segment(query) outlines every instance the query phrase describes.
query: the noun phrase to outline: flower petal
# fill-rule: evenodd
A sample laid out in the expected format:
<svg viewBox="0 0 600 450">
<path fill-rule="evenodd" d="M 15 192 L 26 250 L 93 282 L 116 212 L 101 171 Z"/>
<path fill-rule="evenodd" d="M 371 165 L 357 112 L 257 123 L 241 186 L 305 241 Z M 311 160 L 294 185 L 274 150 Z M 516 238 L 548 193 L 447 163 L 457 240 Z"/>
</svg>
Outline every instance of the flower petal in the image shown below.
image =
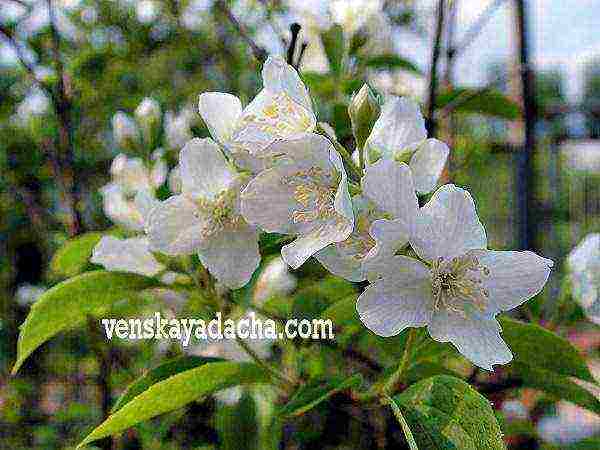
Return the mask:
<svg viewBox="0 0 600 450">
<path fill-rule="evenodd" d="M 418 266 L 412 266 L 396 279 L 379 279 L 373 283 L 359 296 L 356 307 L 361 321 L 372 331 L 378 335 L 386 337 L 399 334 L 408 327 L 420 327 L 428 324 L 431 318 L 432 310 L 431 281 L 428 270 L 422 264 L 420 269 L 412 270 Z"/>
<path fill-rule="evenodd" d="M 134 204 L 137 209 L 145 222 L 152 209 L 156 206 L 160 204 L 160 201 L 150 194 L 144 191 L 139 191 L 136 195 L 134 199 Z"/>
<path fill-rule="evenodd" d="M 426 194 L 432 191 L 436 186 L 448 158 L 449 152 L 448 146 L 444 143 L 436 139 L 427 139 L 417 150 L 412 156 L 410 162 L 410 167 L 413 175 L 416 191 L 421 194 Z"/>
<path fill-rule="evenodd" d="M 199 95 L 199 111 L 201 116 L 208 128 L 212 137 L 219 142 L 223 143 L 229 140 L 235 128 L 238 124 L 242 113 L 242 106 L 240 100 L 235 96 L 227 93 L 215 92 L 206 92 Z"/>
<path fill-rule="evenodd" d="M 189 199 L 183 195 L 175 195 L 155 206 L 147 217 L 146 230 L 152 249 L 159 251 L 168 255 L 188 255 L 194 253 L 203 242 L 203 231 L 206 225 L 206 218 L 201 215 L 202 211 Z"/>
<path fill-rule="evenodd" d="M 383 211 L 390 214 L 395 218 L 402 218 L 406 223 L 411 224 L 413 223 L 419 207 L 412 176 L 411 171 L 407 165 L 403 163 L 398 163 L 393 160 L 382 159 L 367 168 L 362 182 L 363 194 L 377 205 Z"/>
<path fill-rule="evenodd" d="M 312 103 L 307 89 L 294 68 L 286 63 L 281 57 L 269 57 L 263 67 L 262 72 L 263 84 L 264 88 L 272 92 L 284 92 L 295 102 L 312 112 Z"/>
<path fill-rule="evenodd" d="M 194 199 L 202 198 L 212 200 L 221 192 L 227 189 L 234 182 L 236 175 L 234 171 L 230 166 L 217 144 L 210 139 L 202 139 L 194 138 L 187 143 L 180 153 L 180 171 L 182 183 L 182 191 L 187 195 Z"/>
<path fill-rule="evenodd" d="M 144 218 L 134 203 L 126 199 L 125 193 L 120 185 L 116 183 L 109 183 L 100 190 L 103 197 L 103 208 L 106 215 L 114 222 L 120 224 L 129 229 L 135 231 L 140 231 L 144 229 Z"/>
<path fill-rule="evenodd" d="M 286 263 L 295 269 L 299 267 L 311 256 L 331 243 L 340 242 L 347 238 L 352 230 L 348 223 L 336 221 L 318 225 L 312 230 L 307 233 L 300 236 L 291 243 L 284 246 L 281 250 L 282 257 Z"/>
<path fill-rule="evenodd" d="M 380 116 L 377 120 L 367 141 L 367 145 L 372 149 L 383 154 L 384 158 L 390 159 L 394 158 L 397 154 L 407 150 L 412 150 L 422 142 L 427 136 L 424 119 L 422 115 L 418 104 L 408 98 L 392 97 L 383 106 Z"/>
<path fill-rule="evenodd" d="M 492 313 L 513 309 L 540 292 L 546 283 L 553 265 L 553 261 L 539 256 L 531 251 L 476 251 L 468 253 L 477 257 L 480 263 L 489 270 L 489 275 L 482 278 L 482 287 L 488 291 L 490 304 L 489 309 Z"/>
<path fill-rule="evenodd" d="M 410 225 L 401 219 L 394 220 L 380 219 L 373 222 L 370 228 L 369 232 L 375 241 L 375 245 L 366 256 L 363 263 L 363 270 L 367 279 L 371 279 L 376 274 L 379 267 L 384 267 L 387 262 L 387 258 L 393 255 L 407 245 L 410 235 Z"/>
<path fill-rule="evenodd" d="M 466 317 L 441 309 L 434 313 L 432 320 L 428 328 L 430 334 L 433 339 L 440 342 L 451 342 L 458 350 L 462 354 L 474 364 L 480 367 L 492 371 L 494 364 L 505 364 L 511 361 L 513 356 L 510 350 L 500 335 L 501 328 L 495 318 L 487 319 L 475 316 Z"/>
<path fill-rule="evenodd" d="M 245 226 L 234 230 L 226 230 L 214 236 L 199 249 L 198 255 L 200 260 L 208 269 L 211 274 L 221 283 L 232 289 L 237 289 L 247 284 L 260 262 L 260 257 L 258 245 L 258 231 L 253 227 Z"/>
<path fill-rule="evenodd" d="M 349 229 L 352 230 L 354 223 L 354 216 L 352 202 L 349 193 L 347 180 L 347 176 L 341 157 L 330 144 L 329 153 L 329 158 L 331 163 L 336 170 L 340 177 L 340 180 L 336 192 L 334 203 L 335 211 L 348 221 Z"/>
<path fill-rule="evenodd" d="M 291 218 L 293 213 L 299 206 L 294 197 L 294 188 L 282 183 L 282 178 L 288 173 L 292 173 L 295 169 L 295 165 L 288 164 L 279 167 L 268 169 L 262 172 L 252 180 L 241 193 L 241 212 L 248 223 L 259 225 L 264 231 L 288 234 L 292 234 L 295 229 Z"/>
<path fill-rule="evenodd" d="M 365 281 L 365 277 L 362 270 L 362 260 L 354 255 L 340 252 L 336 244 L 331 244 L 319 251 L 313 256 L 330 272 L 335 275 L 346 279 L 353 282 Z"/>
<path fill-rule="evenodd" d="M 410 241 L 413 248 L 420 257 L 428 261 L 434 260 L 440 257 L 447 258 L 463 254 L 472 249 L 484 249 L 488 246 L 485 230 L 478 217 L 473 199 L 467 191 L 451 184 L 447 184 L 439 188 L 425 206 L 420 209 L 416 217 L 416 223 L 413 236 Z"/>
<path fill-rule="evenodd" d="M 90 261 L 95 264 L 102 265 L 106 270 L 113 271 L 121 271 L 135 273 L 148 276 L 155 276 L 164 269 L 164 266 L 158 262 L 149 250 L 149 244 L 147 238 L 143 237 L 137 237 L 126 239 L 121 239 L 111 236 L 104 236 L 95 247 Z"/>
</svg>

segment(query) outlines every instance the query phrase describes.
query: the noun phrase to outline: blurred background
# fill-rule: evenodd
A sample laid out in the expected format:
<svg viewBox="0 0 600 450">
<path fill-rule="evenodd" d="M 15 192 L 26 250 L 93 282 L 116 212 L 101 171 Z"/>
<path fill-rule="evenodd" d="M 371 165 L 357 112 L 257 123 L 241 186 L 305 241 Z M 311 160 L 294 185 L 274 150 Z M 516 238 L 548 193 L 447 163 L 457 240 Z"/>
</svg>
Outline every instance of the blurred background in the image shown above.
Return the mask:
<svg viewBox="0 0 600 450">
<path fill-rule="evenodd" d="M 122 389 L 144 371 L 178 350 L 149 342 L 102 347 L 88 330 L 75 330 L 52 340 L 34 354 L 15 378 L 8 375 L 15 360 L 18 329 L 38 295 L 61 278 L 49 266 L 53 254 L 68 237 L 113 226 L 103 212 L 101 188 L 108 182 L 111 161 L 120 151 L 147 159 L 160 145 L 170 168 L 176 166 L 178 150 L 189 137 L 209 135 L 197 112 L 197 95 L 204 91 L 232 92 L 246 104 L 261 89 L 260 60 L 267 54 L 279 54 L 297 67 L 309 89 L 320 121 L 328 122 L 348 149 L 354 146 L 347 109 L 351 94 L 366 81 L 382 95 L 410 95 L 421 103 L 430 133 L 449 143 L 452 151 L 445 178 L 472 191 L 493 249 L 531 249 L 556 261 L 548 287 L 520 313 L 568 338 L 588 357 L 592 369 L 600 373 L 598 316 L 578 305 L 566 257 L 588 234 L 600 231 L 600 19 L 597 0 L 431 0 L 281 1 L 141 0 L 0 0 L 0 373 L 0 449 L 70 449 L 103 418 Z M 513 387 L 491 394 L 509 449 L 600 449 L 600 416 L 532 389 Z M 251 436 L 262 405 L 246 395 L 230 403 L 215 398 L 154 420 L 101 447 L 118 449 L 267 448 L 257 441 L 230 440 L 226 431 L 242 429 Z M 284 427 L 281 449 L 402 448 L 387 425 L 389 415 L 370 415 L 334 396 L 313 414 Z M 151 147 L 129 145 L 123 135 L 128 125 L 114 116 L 120 110 L 131 116 L 146 96 L 158 101 L 160 126 Z M 277 277 L 256 286 L 256 296 L 271 282 L 294 284 Z M 597 298 L 597 285 L 591 285 L 592 297 Z"/>
</svg>

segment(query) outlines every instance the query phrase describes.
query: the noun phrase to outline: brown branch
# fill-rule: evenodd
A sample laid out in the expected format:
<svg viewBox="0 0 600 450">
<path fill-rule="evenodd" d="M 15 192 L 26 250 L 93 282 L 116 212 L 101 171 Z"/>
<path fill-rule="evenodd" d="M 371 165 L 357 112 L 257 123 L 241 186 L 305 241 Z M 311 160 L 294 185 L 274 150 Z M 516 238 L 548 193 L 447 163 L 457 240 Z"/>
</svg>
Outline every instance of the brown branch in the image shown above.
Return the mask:
<svg viewBox="0 0 600 450">
<path fill-rule="evenodd" d="M 434 117 L 437 94 L 438 76 L 437 72 L 441 51 L 441 44 L 443 32 L 445 11 L 445 0 L 439 0 L 438 4 L 436 30 L 432 52 L 432 57 L 430 69 L 428 101 L 428 111 L 429 127 L 428 131 L 429 137 L 434 137 L 436 132 L 436 118 Z"/>
<path fill-rule="evenodd" d="M 266 50 L 258 45 L 250 36 L 245 26 L 239 22 L 235 16 L 234 16 L 224 0 L 215 1 L 215 6 L 222 12 L 223 12 L 229 21 L 234 27 L 242 38 L 249 46 L 254 56 L 260 63 L 264 63 L 266 60 L 268 55 Z"/>
<path fill-rule="evenodd" d="M 81 219 L 77 207 L 79 195 L 74 170 L 74 153 L 72 119 L 72 105 L 66 87 L 66 75 L 60 51 L 61 43 L 60 35 L 57 30 L 52 0 L 47 0 L 50 31 L 52 39 L 52 49 L 58 80 L 57 88 L 53 96 L 53 102 L 55 111 L 59 120 L 59 142 L 60 154 L 57 155 L 59 175 L 62 180 L 66 205 L 70 213 L 68 227 L 70 236 L 78 235 L 82 230 Z"/>
</svg>

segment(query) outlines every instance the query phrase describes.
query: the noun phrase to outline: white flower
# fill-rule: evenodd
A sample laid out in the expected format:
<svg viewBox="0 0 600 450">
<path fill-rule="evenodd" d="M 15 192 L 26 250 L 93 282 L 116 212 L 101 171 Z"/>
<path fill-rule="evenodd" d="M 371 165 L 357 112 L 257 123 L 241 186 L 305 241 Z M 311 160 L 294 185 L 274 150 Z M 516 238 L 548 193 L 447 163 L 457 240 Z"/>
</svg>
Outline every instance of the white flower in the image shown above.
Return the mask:
<svg viewBox="0 0 600 450">
<path fill-rule="evenodd" d="M 287 64 L 280 57 L 269 57 L 265 63 L 262 70 L 263 88 L 249 105 L 243 110 L 240 99 L 231 94 L 215 92 L 202 93 L 199 97 L 199 111 L 213 138 L 224 146 L 234 158 L 237 164 L 244 168 L 257 172 L 263 169 L 266 163 L 261 158 L 269 156 L 263 152 L 276 139 L 287 138 L 296 134 L 313 131 L 316 124 L 316 119 L 308 92 L 295 69 Z"/>
<path fill-rule="evenodd" d="M 193 138 L 191 127 L 193 120 L 193 110 L 185 108 L 177 114 L 171 111 L 166 111 L 164 119 L 164 130 L 166 142 L 169 148 L 178 150 L 182 148 L 187 142 Z"/>
<path fill-rule="evenodd" d="M 169 255 L 185 255 L 197 252 L 201 261 L 218 281 L 232 288 L 238 288 L 246 284 L 259 264 L 258 233 L 255 228 L 247 224 L 239 211 L 239 193 L 246 180 L 231 167 L 215 142 L 210 139 L 201 139 L 195 138 L 186 144 L 180 154 L 180 169 L 182 184 L 182 194 L 174 195 L 151 210 L 146 225 L 146 230 L 151 244 L 151 248 Z"/>
<path fill-rule="evenodd" d="M 128 115 L 121 110 L 114 114 L 112 120 L 113 136 L 116 143 L 121 147 L 126 147 L 134 143 L 138 143 L 140 138 L 140 131 L 135 121 Z"/>
<path fill-rule="evenodd" d="M 155 161 L 152 170 L 148 169 L 140 158 L 129 158 L 123 154 L 117 155 L 111 164 L 111 172 L 112 180 L 101 189 L 105 214 L 115 222 L 135 231 L 143 230 L 145 217 L 155 202 L 154 192 L 156 188 L 164 183 L 166 175 L 166 165 L 161 157 L 161 153 L 156 153 L 152 156 Z"/>
<path fill-rule="evenodd" d="M 27 283 L 26 283 L 19 286 L 15 294 L 15 298 L 18 304 L 22 306 L 27 306 L 35 302 L 47 289 L 41 286 L 37 286 Z"/>
<path fill-rule="evenodd" d="M 600 233 L 593 233 L 586 236 L 570 253 L 567 258 L 567 265 L 571 282 L 573 296 L 580 304 L 589 318 L 595 323 L 600 324 L 600 303 L 599 299 L 600 285 Z"/>
<path fill-rule="evenodd" d="M 266 300 L 275 296 L 284 296 L 290 293 L 296 288 L 297 282 L 296 278 L 289 270 L 289 266 L 284 262 L 282 258 L 278 256 L 268 263 L 261 273 L 256 282 L 253 297 L 253 302 L 258 305 L 262 303 Z"/>
<path fill-rule="evenodd" d="M 165 270 L 165 267 L 157 261 L 150 251 L 147 238 L 142 236 L 125 239 L 121 239 L 111 236 L 104 236 L 95 247 L 90 261 L 95 264 L 102 265 L 107 271 L 121 271 L 135 273 L 148 276 L 154 276 Z"/>
<path fill-rule="evenodd" d="M 382 4 L 381 0 L 333 0 L 330 4 L 330 9 L 332 16 L 334 22 L 341 25 L 345 33 L 351 36 L 360 28 L 373 16 L 378 14 L 381 10 Z"/>
<path fill-rule="evenodd" d="M 380 336 L 391 336 L 402 332 L 405 328 L 427 326 L 432 339 L 442 342 L 450 342 L 466 357 L 476 365 L 491 371 L 494 364 L 504 364 L 512 360 L 512 354 L 500 335 L 501 328 L 494 317 L 500 312 L 515 308 L 541 291 L 548 278 L 553 262 L 528 251 L 486 251 L 487 241 L 485 231 L 477 216 L 474 203 L 469 193 L 453 185 L 445 185 L 438 189 L 427 204 L 417 214 L 413 235 L 410 240 L 412 248 L 425 263 L 409 257 L 391 255 L 371 270 L 370 276 L 372 283 L 358 298 L 357 308 L 360 318 L 366 326 Z"/>
<path fill-rule="evenodd" d="M 375 124 L 366 144 L 366 159 L 370 164 L 380 158 L 389 159 L 394 159 L 401 162 L 407 162 L 411 169 L 415 185 L 416 191 L 421 194 L 429 193 L 434 189 L 443 170 L 449 154 L 449 149 L 444 143 L 436 139 L 427 139 L 427 133 L 424 120 L 418 104 L 406 98 L 392 97 L 382 107 L 381 114 Z"/>
<path fill-rule="evenodd" d="M 325 137 L 311 133 L 307 133 L 288 140 L 276 141 L 266 150 L 279 155 L 281 159 L 277 165 L 262 172 L 251 181 L 242 193 L 242 213 L 248 222 L 258 225 L 266 231 L 294 235 L 297 239 L 283 247 L 281 253 L 285 262 L 295 269 L 301 266 L 311 255 L 332 243 L 342 241 L 348 237 L 353 229 L 353 216 L 351 203 L 348 191 L 346 174 L 340 157 Z"/>
<path fill-rule="evenodd" d="M 146 96 L 140 103 L 134 112 L 135 118 L 142 129 L 147 142 L 149 142 L 154 128 L 160 123 L 162 113 L 160 105 L 157 100 Z"/>
<path fill-rule="evenodd" d="M 348 239 L 331 245 L 316 253 L 315 257 L 332 273 L 355 282 L 364 281 L 367 276 L 362 262 L 369 261 L 371 265 L 375 264 L 375 259 L 383 257 L 385 252 L 395 253 L 407 244 L 413 227 L 418 208 L 418 202 L 409 168 L 406 164 L 388 160 L 381 160 L 366 169 L 365 175 L 361 180 L 362 194 L 353 198 L 355 221 L 355 228 Z"/>
</svg>

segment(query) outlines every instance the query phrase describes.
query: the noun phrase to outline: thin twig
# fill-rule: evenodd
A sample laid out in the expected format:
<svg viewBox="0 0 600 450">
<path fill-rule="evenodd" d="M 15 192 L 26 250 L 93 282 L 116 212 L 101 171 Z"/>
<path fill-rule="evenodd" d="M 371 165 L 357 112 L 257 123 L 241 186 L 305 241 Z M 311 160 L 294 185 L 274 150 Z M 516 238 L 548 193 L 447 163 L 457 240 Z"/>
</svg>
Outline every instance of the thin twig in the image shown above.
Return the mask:
<svg viewBox="0 0 600 450">
<path fill-rule="evenodd" d="M 406 341 L 402 358 L 397 370 L 393 373 L 383 387 L 383 393 L 393 393 L 395 389 L 402 379 L 405 371 L 408 366 L 410 356 L 412 352 L 412 347 L 416 337 L 417 333 L 417 328 L 411 328 L 408 335 L 407 341 Z"/>
<path fill-rule="evenodd" d="M 438 76 L 437 72 L 441 51 L 441 44 L 443 32 L 445 11 L 445 0 L 439 0 L 438 5 L 436 30 L 432 52 L 432 57 L 430 69 L 428 101 L 429 137 L 434 137 L 436 132 L 436 120 L 434 116 L 437 96 Z"/>
<path fill-rule="evenodd" d="M 242 348 L 252 359 L 255 363 L 270 373 L 274 376 L 280 381 L 288 388 L 295 385 L 296 382 L 281 372 L 271 365 L 261 359 L 259 355 L 242 339 L 236 335 L 236 341 Z"/>
<path fill-rule="evenodd" d="M 9 45 L 13 50 L 17 58 L 26 71 L 32 82 L 36 85 L 52 98 L 53 98 L 54 94 L 50 86 L 47 84 L 37 76 L 34 66 L 28 61 L 21 47 L 17 42 L 12 31 L 5 26 L 0 24 L 0 34 L 2 34 Z"/>
<path fill-rule="evenodd" d="M 264 63 L 266 61 L 268 54 L 266 50 L 258 45 L 250 36 L 245 26 L 238 21 L 238 20 L 232 13 L 225 1 L 220 0 L 215 3 L 216 7 L 222 11 L 225 15 L 229 21 L 236 29 L 238 33 L 242 38 L 247 43 L 251 50 L 254 56 L 260 63 Z"/>
</svg>

